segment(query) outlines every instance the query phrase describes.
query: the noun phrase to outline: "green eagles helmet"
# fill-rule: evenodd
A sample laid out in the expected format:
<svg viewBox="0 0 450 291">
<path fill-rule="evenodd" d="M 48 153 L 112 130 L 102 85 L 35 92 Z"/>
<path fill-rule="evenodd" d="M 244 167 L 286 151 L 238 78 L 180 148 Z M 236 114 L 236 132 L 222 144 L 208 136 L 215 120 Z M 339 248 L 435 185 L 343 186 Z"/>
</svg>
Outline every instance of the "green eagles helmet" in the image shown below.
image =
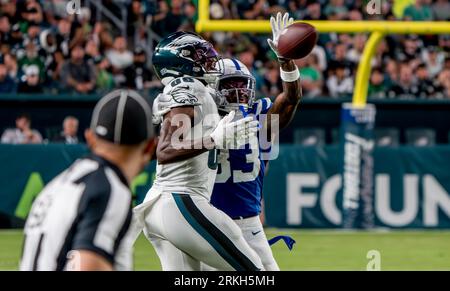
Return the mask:
<svg viewBox="0 0 450 291">
<path fill-rule="evenodd" d="M 164 84 L 175 78 L 187 75 L 213 84 L 216 76 L 220 75 L 220 70 L 217 69 L 220 58 L 211 44 L 196 33 L 179 31 L 171 34 L 160 41 L 156 47 L 152 59 L 154 69 L 158 77 Z"/>
</svg>

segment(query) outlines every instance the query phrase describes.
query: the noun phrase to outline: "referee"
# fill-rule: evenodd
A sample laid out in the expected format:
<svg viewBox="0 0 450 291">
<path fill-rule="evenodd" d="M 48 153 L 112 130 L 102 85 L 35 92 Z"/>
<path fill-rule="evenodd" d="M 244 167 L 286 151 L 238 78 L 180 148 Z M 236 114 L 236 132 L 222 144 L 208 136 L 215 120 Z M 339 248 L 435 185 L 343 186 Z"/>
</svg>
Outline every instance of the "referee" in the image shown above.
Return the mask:
<svg viewBox="0 0 450 291">
<path fill-rule="evenodd" d="M 150 159 L 155 150 L 155 144 L 152 123 L 151 107 L 145 99 L 133 90 L 115 90 L 102 98 L 97 104 L 93 113 L 90 129 L 86 131 L 86 139 L 92 153 L 89 157 L 79 159 L 66 170 L 51 181 L 43 190 L 34 202 L 25 225 L 25 234 L 20 269 L 25 270 L 132 270 L 132 253 L 131 244 L 125 242 L 129 239 L 128 230 L 132 216 L 130 184 L 133 178 L 141 172 Z"/>
</svg>

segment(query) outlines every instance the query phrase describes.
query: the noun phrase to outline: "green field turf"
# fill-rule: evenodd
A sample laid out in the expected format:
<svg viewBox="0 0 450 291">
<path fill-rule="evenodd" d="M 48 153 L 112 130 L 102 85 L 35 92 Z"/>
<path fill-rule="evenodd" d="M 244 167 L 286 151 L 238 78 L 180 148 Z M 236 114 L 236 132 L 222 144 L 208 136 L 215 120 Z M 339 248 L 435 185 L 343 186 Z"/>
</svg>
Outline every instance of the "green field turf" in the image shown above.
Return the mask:
<svg viewBox="0 0 450 291">
<path fill-rule="evenodd" d="M 381 270 L 450 270 L 450 231 L 405 231 L 383 232 L 355 232 L 333 231 L 285 230 L 267 229 L 267 234 L 269 238 L 279 234 L 289 234 L 297 241 L 293 251 L 289 251 L 281 241 L 273 246 L 274 254 L 282 270 L 365 270 L 368 262 L 366 255 L 369 250 L 378 250 L 381 254 Z M 11 231 L 0 231 L 0 270 L 12 270 L 17 269 L 22 242 L 22 236 L 20 231 Z M 160 270 L 159 261 L 151 245 L 141 236 L 137 243 L 135 251 L 135 266 L 137 270 Z"/>
</svg>

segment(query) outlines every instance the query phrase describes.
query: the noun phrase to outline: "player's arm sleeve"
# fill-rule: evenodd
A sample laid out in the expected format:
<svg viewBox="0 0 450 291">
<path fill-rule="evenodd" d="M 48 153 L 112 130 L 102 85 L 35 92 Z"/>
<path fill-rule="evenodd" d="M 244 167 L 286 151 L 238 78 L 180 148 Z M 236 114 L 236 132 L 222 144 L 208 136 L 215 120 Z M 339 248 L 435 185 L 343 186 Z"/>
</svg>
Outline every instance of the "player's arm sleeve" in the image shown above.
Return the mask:
<svg viewBox="0 0 450 291">
<path fill-rule="evenodd" d="M 92 179 L 98 183 L 91 182 L 87 184 L 79 205 L 79 220 L 77 224 L 72 249 L 75 250 L 88 250 L 98 254 L 106 259 L 114 266 L 118 249 L 122 242 L 129 227 L 131 219 L 131 195 L 128 190 L 121 191 L 120 188 L 114 188 L 107 182 L 106 175 L 101 179 Z M 103 172 L 93 174 L 98 176 L 105 175 Z M 105 183 L 99 182 L 100 181 L 105 181 Z"/>
</svg>

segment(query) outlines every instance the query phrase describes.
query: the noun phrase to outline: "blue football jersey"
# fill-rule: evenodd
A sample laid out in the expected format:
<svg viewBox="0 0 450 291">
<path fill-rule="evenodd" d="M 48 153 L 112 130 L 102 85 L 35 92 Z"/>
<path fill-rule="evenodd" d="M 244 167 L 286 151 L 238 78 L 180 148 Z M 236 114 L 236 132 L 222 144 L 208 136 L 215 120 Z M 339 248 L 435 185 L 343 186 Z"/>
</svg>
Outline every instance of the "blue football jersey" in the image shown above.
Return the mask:
<svg viewBox="0 0 450 291">
<path fill-rule="evenodd" d="M 243 149 L 235 150 L 220 150 L 218 156 L 218 170 L 211 199 L 211 203 L 217 208 L 221 210 L 233 218 L 255 216 L 259 214 L 261 210 L 261 204 L 264 174 L 267 161 L 261 160 L 261 153 L 264 149 L 250 149 L 248 145 Z M 252 115 L 259 119 L 260 114 L 266 114 L 272 105 L 271 99 L 267 98 L 257 100 L 254 104 L 245 114 Z M 271 150 L 267 148 L 265 151 Z"/>
</svg>

